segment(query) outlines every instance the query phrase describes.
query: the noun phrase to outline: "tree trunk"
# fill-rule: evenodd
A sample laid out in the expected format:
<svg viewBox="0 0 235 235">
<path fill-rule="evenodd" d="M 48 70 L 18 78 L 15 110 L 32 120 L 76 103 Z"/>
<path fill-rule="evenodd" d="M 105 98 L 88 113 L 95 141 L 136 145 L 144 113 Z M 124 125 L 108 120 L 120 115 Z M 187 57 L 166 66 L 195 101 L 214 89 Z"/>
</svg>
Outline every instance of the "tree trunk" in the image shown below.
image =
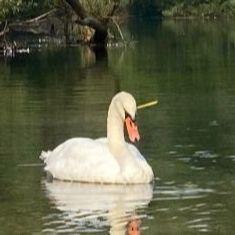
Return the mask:
<svg viewBox="0 0 235 235">
<path fill-rule="evenodd" d="M 92 16 L 88 15 L 88 14 L 84 8 L 81 4 L 79 0 L 65 0 L 72 8 L 79 18 L 78 22 L 82 25 L 85 25 L 90 27 L 94 29 L 95 31 L 94 38 L 93 36 L 92 42 L 95 44 L 101 45 L 105 45 L 107 40 L 108 32 L 107 22 L 102 22 L 96 18 Z"/>
</svg>

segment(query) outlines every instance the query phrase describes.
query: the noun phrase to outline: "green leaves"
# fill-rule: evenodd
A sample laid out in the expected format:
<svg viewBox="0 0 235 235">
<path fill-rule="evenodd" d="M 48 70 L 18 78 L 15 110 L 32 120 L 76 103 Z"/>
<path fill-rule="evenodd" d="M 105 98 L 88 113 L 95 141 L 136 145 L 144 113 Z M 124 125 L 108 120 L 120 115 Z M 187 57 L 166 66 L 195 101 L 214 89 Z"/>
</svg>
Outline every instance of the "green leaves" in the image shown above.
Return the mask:
<svg viewBox="0 0 235 235">
<path fill-rule="evenodd" d="M 108 16 L 114 5 L 112 4 L 119 3 L 121 7 L 125 7 L 130 6 L 137 12 L 141 15 L 147 15 L 151 14 L 155 15 L 161 13 L 166 16 L 181 17 L 186 17 L 190 16 L 197 17 L 215 17 L 223 15 L 226 16 L 233 16 L 235 13 L 235 0 L 135 0 L 131 1 L 127 0 L 81 0 L 81 2 L 87 11 L 93 15 L 99 18 L 103 17 Z M 54 7 L 63 4 L 63 0 L 0 0 L 0 21 L 6 20 L 6 19 L 10 20 L 31 18 L 37 16 Z"/>
<path fill-rule="evenodd" d="M 10 19 L 15 18 L 26 18 L 36 16 L 41 13 L 42 13 L 46 10 L 50 9 L 53 5 L 54 1 L 52 0 L 0 0 L 0 20 Z"/>
<path fill-rule="evenodd" d="M 162 6 L 163 15 L 165 16 L 176 17 L 199 17 L 214 18 L 222 16 L 234 16 L 235 12 L 235 0 L 180 0 L 176 1 L 170 0 L 172 1 L 166 0 L 161 0 Z M 164 5 L 167 1 L 169 5 Z"/>
</svg>

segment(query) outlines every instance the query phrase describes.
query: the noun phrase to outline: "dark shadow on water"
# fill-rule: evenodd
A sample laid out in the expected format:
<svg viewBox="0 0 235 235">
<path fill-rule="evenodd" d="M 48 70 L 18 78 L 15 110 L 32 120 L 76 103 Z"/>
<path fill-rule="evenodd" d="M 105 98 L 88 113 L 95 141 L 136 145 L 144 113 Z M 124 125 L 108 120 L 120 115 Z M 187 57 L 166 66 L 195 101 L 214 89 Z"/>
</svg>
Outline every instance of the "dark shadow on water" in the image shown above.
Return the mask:
<svg viewBox="0 0 235 235">
<path fill-rule="evenodd" d="M 108 57 L 107 48 L 102 46 L 93 46 L 95 47 L 91 47 L 91 49 L 94 53 L 96 57 L 96 63 L 105 63 L 103 64 L 108 65 Z"/>
</svg>

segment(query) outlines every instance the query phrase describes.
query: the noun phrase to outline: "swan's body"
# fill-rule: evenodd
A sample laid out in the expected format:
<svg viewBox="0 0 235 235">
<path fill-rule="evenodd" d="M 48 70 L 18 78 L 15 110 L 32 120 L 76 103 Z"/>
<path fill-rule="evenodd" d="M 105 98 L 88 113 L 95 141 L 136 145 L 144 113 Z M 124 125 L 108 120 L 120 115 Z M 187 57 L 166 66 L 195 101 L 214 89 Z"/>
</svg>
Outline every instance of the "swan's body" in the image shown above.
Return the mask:
<svg viewBox="0 0 235 235">
<path fill-rule="evenodd" d="M 119 92 L 113 99 L 110 105 L 107 120 L 107 138 L 102 138 L 94 140 L 87 138 L 76 138 L 70 139 L 58 146 L 53 151 L 43 152 L 40 157 L 46 163 L 45 170 L 51 173 L 54 178 L 64 180 L 86 182 L 113 183 L 125 184 L 138 183 L 150 183 L 153 179 L 153 172 L 151 168 L 135 146 L 126 142 L 124 138 L 123 124 L 125 119 L 125 113 L 127 113 L 130 118 L 134 120 L 136 111 L 136 104 L 134 98 L 129 94 L 125 92 Z M 134 132 L 129 135 L 132 141 L 139 138 L 138 131 L 136 126 L 132 126 Z"/>
</svg>

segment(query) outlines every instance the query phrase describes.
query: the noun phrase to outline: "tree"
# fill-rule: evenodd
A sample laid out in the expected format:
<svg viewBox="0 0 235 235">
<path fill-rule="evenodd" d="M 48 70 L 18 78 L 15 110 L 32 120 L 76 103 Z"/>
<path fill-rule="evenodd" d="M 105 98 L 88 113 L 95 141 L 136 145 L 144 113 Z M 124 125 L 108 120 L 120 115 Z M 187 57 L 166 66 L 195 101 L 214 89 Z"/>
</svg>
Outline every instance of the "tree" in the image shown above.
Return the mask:
<svg viewBox="0 0 235 235">
<path fill-rule="evenodd" d="M 93 16 L 89 15 L 79 0 L 65 0 L 72 8 L 75 12 L 79 18 L 78 19 L 78 23 L 82 24 L 80 25 L 85 25 L 90 27 L 94 29 L 95 31 L 94 35 L 92 39 L 93 43 L 98 44 L 104 45 L 106 42 L 108 34 L 108 28 L 107 23 L 108 25 L 109 18 L 105 18 L 101 19 L 101 20 Z M 119 3 L 118 1 L 115 1 L 113 5 L 113 8 L 111 12 L 110 11 L 110 16 L 112 16 L 116 8 L 118 7 Z"/>
<path fill-rule="evenodd" d="M 110 20 L 119 6 L 121 0 L 104 0 L 100 1 L 96 0 L 54 0 L 54 6 L 51 1 L 47 0 L 38 1 L 40 0 L 29 0 L 25 1 L 19 0 L 12 0 L 6 1 L 0 0 L 0 7 L 3 7 L 0 11 L 0 18 L 11 18 L 10 23 L 8 20 L 7 28 L 5 23 L 0 24 L 0 31 L 2 29 L 0 36 L 9 31 L 25 32 L 49 34 L 55 31 L 54 28 L 55 25 L 52 18 L 56 17 L 63 21 L 65 25 L 67 24 L 66 20 L 70 18 L 71 22 L 74 18 L 74 17 L 66 17 L 66 15 L 71 15 L 72 10 L 77 17 L 76 23 L 82 26 L 86 26 L 92 28 L 94 33 L 89 40 L 89 43 L 105 45 L 108 37 L 108 29 Z M 35 12 L 44 14 L 35 17 Z M 17 14 L 17 21 L 14 23 L 15 17 Z M 30 16 L 28 20 L 26 16 Z M 33 16 L 36 18 L 31 18 Z"/>
</svg>

